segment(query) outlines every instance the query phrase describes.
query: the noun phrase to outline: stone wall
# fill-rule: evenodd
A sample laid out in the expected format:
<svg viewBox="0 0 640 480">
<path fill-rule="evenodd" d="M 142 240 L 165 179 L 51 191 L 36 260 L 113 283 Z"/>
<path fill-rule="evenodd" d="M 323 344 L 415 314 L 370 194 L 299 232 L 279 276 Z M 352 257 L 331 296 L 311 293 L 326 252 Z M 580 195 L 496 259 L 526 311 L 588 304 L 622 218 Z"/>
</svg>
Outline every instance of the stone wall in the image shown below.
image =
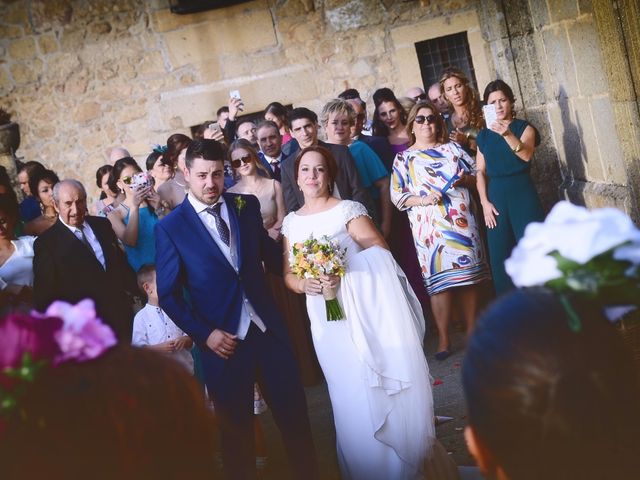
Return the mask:
<svg viewBox="0 0 640 480">
<path fill-rule="evenodd" d="M 91 185 L 95 169 L 106 161 L 108 149 L 123 144 L 141 161 L 154 143 L 163 143 L 170 133 L 189 131 L 189 127 L 213 118 L 216 109 L 227 102 L 229 89 L 240 89 L 248 112 L 260 111 L 271 101 L 304 105 L 318 111 L 324 102 L 349 86 L 358 88 L 366 99 L 378 87 L 389 86 L 399 93 L 422 83 L 414 43 L 444 35 L 467 31 L 479 86 L 497 77 L 505 78 L 517 91 L 519 112 L 539 127 L 543 140 L 534 162 L 534 175 L 547 208 L 562 195 L 590 205 L 613 204 L 633 213 L 637 208 L 632 185 L 635 139 L 626 145 L 616 133 L 625 122 L 622 110 L 637 124 L 632 99 L 625 97 L 623 103 L 612 97 L 611 74 L 606 67 L 607 55 L 603 54 L 603 33 L 611 30 L 597 6 L 606 0 L 258 0 L 236 6 L 192 15 L 171 14 L 167 0 L 0 0 L 0 103 L 10 109 L 21 126 L 23 138 L 19 154 L 54 167 L 63 177 L 75 176 Z M 610 44 L 618 47 L 625 42 L 619 36 Z M 633 6 L 639 0 L 619 0 Z"/>
<path fill-rule="evenodd" d="M 488 71 L 473 0 L 417 1 L 363 0 L 300 0 L 256 1 L 229 8 L 190 15 L 176 15 L 169 12 L 168 1 L 117 0 L 108 2 L 95 0 L 3 0 L 0 25 L 0 103 L 7 105 L 22 128 L 22 146 L 19 152 L 25 159 L 38 159 L 67 176 L 76 176 L 91 184 L 95 169 L 105 162 L 108 148 L 124 144 L 139 160 L 144 159 L 152 143 L 163 143 L 171 132 L 188 132 L 188 127 L 212 118 L 216 109 L 227 102 L 229 89 L 239 89 L 246 103 L 246 112 L 260 111 L 272 100 L 319 109 L 324 102 L 349 86 L 358 87 L 366 97 L 383 85 L 402 90 L 421 82 L 412 42 L 422 40 L 437 32 L 469 30 L 480 57 L 479 80 L 488 81 Z M 439 26 L 430 32 L 430 24 Z"/>
<path fill-rule="evenodd" d="M 524 114 L 541 130 L 543 142 L 535 157 L 534 174 L 539 190 L 548 207 L 556 195 L 593 207 L 613 205 L 639 218 L 637 185 L 632 170 L 637 169 L 639 154 L 633 147 L 640 137 L 638 132 L 637 97 L 633 92 L 623 39 L 618 36 L 614 25 L 603 24 L 597 15 L 612 5 L 610 1 L 563 0 L 495 1 L 481 1 L 483 31 L 495 61 L 496 75 L 517 86 Z M 608 53 L 613 47 L 620 52 L 612 68 L 617 78 L 607 74 L 606 63 L 612 63 Z M 629 93 L 624 97 L 626 113 L 622 119 L 615 104 L 620 96 L 619 89 Z M 614 37 L 608 48 L 602 37 Z M 625 142 L 632 144 L 625 153 Z"/>
</svg>

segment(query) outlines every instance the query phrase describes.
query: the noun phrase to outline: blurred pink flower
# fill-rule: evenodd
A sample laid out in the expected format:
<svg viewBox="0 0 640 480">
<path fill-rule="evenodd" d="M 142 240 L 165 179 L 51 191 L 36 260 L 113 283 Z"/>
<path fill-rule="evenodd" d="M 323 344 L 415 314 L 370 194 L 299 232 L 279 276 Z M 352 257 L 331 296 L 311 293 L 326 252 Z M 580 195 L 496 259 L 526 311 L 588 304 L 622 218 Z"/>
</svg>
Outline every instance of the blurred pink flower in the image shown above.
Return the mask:
<svg viewBox="0 0 640 480">
<path fill-rule="evenodd" d="M 0 321 L 0 373 L 7 367 L 15 368 L 21 364 L 25 353 L 29 352 L 33 360 L 48 359 L 60 354 L 60 347 L 54 339 L 54 333 L 62 326 L 62 321 L 58 318 L 37 318 L 24 314 L 10 314 Z M 7 388 L 15 381 L 4 375 L 0 374 L 0 386 Z"/>
<path fill-rule="evenodd" d="M 52 302 L 44 315 L 61 318 L 63 322 L 62 328 L 54 335 L 62 353 L 54 357 L 54 365 L 70 360 L 83 361 L 96 358 L 108 349 L 117 343 L 115 335 L 109 326 L 105 325 L 96 315 L 94 303 L 91 299 L 86 299 L 74 305 L 61 301 Z"/>
</svg>

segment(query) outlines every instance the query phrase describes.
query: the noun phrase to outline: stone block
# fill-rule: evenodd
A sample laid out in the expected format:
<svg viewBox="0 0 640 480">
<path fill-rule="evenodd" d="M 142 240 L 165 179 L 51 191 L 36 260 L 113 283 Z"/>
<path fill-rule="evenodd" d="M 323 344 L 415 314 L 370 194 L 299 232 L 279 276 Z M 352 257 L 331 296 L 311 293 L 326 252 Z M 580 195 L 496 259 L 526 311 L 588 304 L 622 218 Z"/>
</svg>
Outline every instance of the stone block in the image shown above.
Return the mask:
<svg viewBox="0 0 640 480">
<path fill-rule="evenodd" d="M 42 60 L 36 59 L 28 64 L 20 63 L 13 63 L 10 68 L 13 79 L 16 84 L 25 84 L 37 81 L 39 76 L 42 72 Z"/>
<path fill-rule="evenodd" d="M 81 70 L 81 62 L 77 55 L 71 54 L 55 53 L 47 58 L 47 66 L 48 80 L 53 82 L 64 83 L 72 74 Z"/>
<path fill-rule="evenodd" d="M 23 34 L 23 29 L 21 26 L 11 25 L 0 25 L 0 39 L 11 39 L 21 37 Z"/>
<path fill-rule="evenodd" d="M 534 28 L 532 18 L 532 16 L 528 10 L 527 5 L 521 0 L 505 0 L 501 3 L 504 7 L 504 13 L 510 36 L 515 37 L 525 36 L 531 34 Z"/>
<path fill-rule="evenodd" d="M 629 41 L 629 38 L 623 38 L 620 29 L 620 17 L 608 2 L 598 2 L 594 14 L 598 28 L 602 52 L 606 52 L 602 59 L 608 75 L 612 101 L 636 101 L 637 96 L 632 84 L 629 80 L 629 72 L 627 68 L 621 68 L 621 65 L 627 65 L 632 58 L 637 54 L 640 63 L 640 55 L 637 48 L 631 48 L 628 52 L 624 43 Z M 637 24 L 637 16 L 632 20 Z"/>
<path fill-rule="evenodd" d="M 608 84 L 603 66 L 599 40 L 595 26 L 591 18 L 585 21 L 575 21 L 568 29 L 569 39 L 571 43 L 575 67 L 577 74 L 578 84 L 581 95 L 591 95 L 599 93 L 605 93 L 608 89 Z"/>
<path fill-rule="evenodd" d="M 283 68 L 288 64 L 282 51 L 277 51 L 272 53 L 263 53 L 252 55 L 249 58 L 251 65 L 251 74 L 259 74 Z"/>
<path fill-rule="evenodd" d="M 0 95 L 5 95 L 11 92 L 14 86 L 6 66 L 4 65 L 0 65 Z"/>
<path fill-rule="evenodd" d="M 251 73 L 250 61 L 249 56 L 237 54 L 230 54 L 226 55 L 221 55 L 218 60 L 222 70 L 222 78 L 227 79 L 232 79 L 252 74 Z M 213 63 L 215 60 L 211 60 Z"/>
<path fill-rule="evenodd" d="M 107 142 L 107 140 L 99 125 L 96 125 L 95 127 L 88 129 L 84 132 L 85 134 L 81 136 L 79 142 L 83 149 L 87 152 L 94 152 L 102 150 Z"/>
<path fill-rule="evenodd" d="M 365 2 L 361 0 L 339 0 L 325 6 L 325 17 L 328 25 L 335 31 L 344 31 L 361 28 L 365 26 L 369 27 L 381 23 L 384 18 L 379 2 Z"/>
<path fill-rule="evenodd" d="M 385 53 L 386 49 L 383 35 L 371 35 L 369 31 L 358 33 L 353 42 L 353 50 L 360 55 L 381 55 Z"/>
<path fill-rule="evenodd" d="M 71 21 L 74 10 L 70 0 L 36 0 L 31 2 L 30 15 L 30 19 L 34 27 L 37 32 L 43 32 L 53 28 L 68 25 Z"/>
<path fill-rule="evenodd" d="M 315 11 L 315 6 L 313 0 L 283 0 L 276 2 L 274 9 L 276 18 L 280 19 L 284 19 L 292 17 L 300 17 L 304 15 L 310 14 Z"/>
<path fill-rule="evenodd" d="M 55 34 L 51 33 L 47 33 L 42 35 L 38 37 L 38 42 L 39 50 L 42 55 L 46 55 L 50 53 L 56 52 L 59 48 L 58 42 Z"/>
<path fill-rule="evenodd" d="M 571 179 L 586 180 L 586 173 L 582 158 L 582 147 L 575 121 L 575 117 L 570 109 L 569 103 L 566 98 L 561 98 L 561 102 L 547 104 L 550 121 L 550 125 L 558 155 L 559 160 L 564 179 Z"/>
<path fill-rule="evenodd" d="M 605 176 L 603 170 L 595 132 L 596 128 L 593 122 L 589 100 L 585 98 L 577 98 L 570 101 L 574 108 L 575 122 L 582 149 L 582 157 L 586 168 L 587 180 L 592 181 L 605 181 Z"/>
<path fill-rule="evenodd" d="M 84 94 L 87 90 L 90 78 L 89 79 L 90 73 L 85 69 L 80 72 L 70 77 L 64 84 L 64 93 L 73 96 L 78 96 Z"/>
<path fill-rule="evenodd" d="M 217 59 L 213 59 L 208 61 L 198 63 L 194 63 L 192 66 L 194 74 L 197 80 L 201 82 L 206 84 L 213 83 L 220 81 L 223 77 L 221 67 Z"/>
<path fill-rule="evenodd" d="M 115 121 L 120 124 L 127 124 L 135 120 L 137 120 L 147 116 L 146 99 L 142 98 L 135 101 L 127 100 L 119 105 L 115 113 Z"/>
<path fill-rule="evenodd" d="M 496 40 L 508 38 L 508 32 L 505 17 L 502 8 L 501 2 L 494 0 L 480 0 L 478 8 L 478 14 L 484 39 L 489 42 Z"/>
<path fill-rule="evenodd" d="M 579 14 L 584 14 L 593 13 L 593 7 L 592 0 L 578 0 Z"/>
<path fill-rule="evenodd" d="M 59 39 L 61 49 L 63 52 L 67 52 L 75 54 L 78 52 L 78 46 L 85 44 L 86 32 L 84 29 L 64 29 L 61 33 Z"/>
<path fill-rule="evenodd" d="M 534 0 L 529 0 L 528 4 L 533 26 L 537 29 L 541 29 L 542 27 L 550 24 L 550 19 L 548 7 L 546 1 Z"/>
<path fill-rule="evenodd" d="M 35 39 L 32 37 L 24 37 L 10 43 L 8 47 L 8 52 L 11 58 L 15 60 L 29 60 L 35 57 L 37 53 Z"/>
<path fill-rule="evenodd" d="M 151 51 L 142 53 L 142 59 L 138 67 L 138 74 L 144 77 L 164 75 L 166 72 L 163 58 L 161 52 L 157 51 Z"/>
<path fill-rule="evenodd" d="M 640 157 L 640 118 L 637 103 L 633 102 L 612 102 L 612 107 L 616 121 L 617 137 L 620 143 L 622 153 L 625 160 L 627 171 L 635 177 L 629 179 L 629 185 L 640 185 L 640 167 L 638 160 Z"/>
<path fill-rule="evenodd" d="M 28 3 L 23 1 L 18 2 L 10 2 L 12 3 L 3 2 L 3 10 L 2 17 L 3 23 L 11 25 L 28 25 L 29 21 Z"/>
<path fill-rule="evenodd" d="M 514 53 L 514 62 L 517 67 L 517 77 L 519 81 L 519 85 L 522 96 L 521 100 L 524 105 L 529 106 L 537 106 L 545 103 L 546 99 L 544 88 L 541 88 L 544 84 L 543 74 L 540 68 L 539 58 L 537 53 L 536 42 L 532 41 L 532 36 L 526 36 L 524 37 L 517 37 L 512 40 L 512 49 Z"/>
<path fill-rule="evenodd" d="M 573 56 L 565 27 L 560 26 L 556 26 L 543 31 L 542 37 L 545 50 L 547 63 L 553 86 L 552 98 L 565 97 L 573 97 L 579 95 Z"/>
<path fill-rule="evenodd" d="M 552 23 L 575 18 L 578 14 L 578 4 L 577 0 L 546 0 L 549 8 L 550 19 Z"/>
<path fill-rule="evenodd" d="M 79 105 L 78 106 L 73 113 L 73 121 L 77 123 L 85 123 L 89 121 L 93 120 L 97 118 L 101 115 L 101 106 L 99 103 L 92 101 L 86 102 Z"/>
<path fill-rule="evenodd" d="M 316 40 L 324 36 L 324 23 L 321 16 L 319 14 L 309 15 L 308 21 L 299 22 L 289 21 L 283 21 L 278 26 L 282 34 L 283 39 L 286 45 L 293 43 L 295 48 L 302 50 L 302 45 Z"/>
<path fill-rule="evenodd" d="M 172 67 L 177 68 L 188 64 L 216 59 L 221 54 L 227 53 L 246 54 L 277 45 L 277 39 L 269 10 L 259 10 L 257 11 L 250 11 L 229 19 L 186 27 L 165 33 L 163 37 Z"/>
<path fill-rule="evenodd" d="M 591 99 L 591 109 L 595 126 L 595 133 L 600 153 L 604 174 L 604 180 L 608 183 L 613 183 L 625 185 L 627 181 L 625 162 L 618 137 L 619 133 L 616 128 L 616 121 L 611 103 L 608 96 L 604 96 Z"/>
</svg>

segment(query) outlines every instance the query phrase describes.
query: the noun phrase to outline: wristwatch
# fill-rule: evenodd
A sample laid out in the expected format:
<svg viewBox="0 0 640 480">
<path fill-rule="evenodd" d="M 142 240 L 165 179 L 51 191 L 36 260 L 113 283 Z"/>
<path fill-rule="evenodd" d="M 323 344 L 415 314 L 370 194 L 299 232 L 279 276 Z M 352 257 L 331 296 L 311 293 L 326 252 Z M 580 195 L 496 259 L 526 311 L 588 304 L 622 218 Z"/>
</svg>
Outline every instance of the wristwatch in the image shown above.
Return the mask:
<svg viewBox="0 0 640 480">
<path fill-rule="evenodd" d="M 518 153 L 519 152 L 523 149 L 524 145 L 522 142 L 518 142 L 518 144 L 512 149 L 514 153 Z"/>
</svg>

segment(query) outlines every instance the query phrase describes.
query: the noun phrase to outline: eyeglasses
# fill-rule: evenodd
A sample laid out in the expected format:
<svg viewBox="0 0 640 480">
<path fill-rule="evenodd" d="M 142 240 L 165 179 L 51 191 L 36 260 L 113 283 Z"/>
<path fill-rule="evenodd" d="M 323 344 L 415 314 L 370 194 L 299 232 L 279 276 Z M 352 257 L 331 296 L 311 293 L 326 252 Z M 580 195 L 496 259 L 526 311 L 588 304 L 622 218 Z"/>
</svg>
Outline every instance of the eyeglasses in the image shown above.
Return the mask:
<svg viewBox="0 0 640 480">
<path fill-rule="evenodd" d="M 238 168 L 240 167 L 242 163 L 246 164 L 250 163 L 252 159 L 250 154 L 248 154 L 238 159 L 231 160 L 231 164 L 233 168 Z"/>
<path fill-rule="evenodd" d="M 417 96 L 413 97 L 414 101 L 418 102 L 416 101 L 426 100 L 427 96 L 426 93 L 423 93 Z"/>
<path fill-rule="evenodd" d="M 427 124 L 432 124 L 436 122 L 437 118 L 437 116 L 433 114 L 431 114 L 426 116 L 422 115 L 419 115 L 415 117 L 415 123 L 420 124 L 424 124 L 426 120 Z"/>
<path fill-rule="evenodd" d="M 131 176 L 125 176 L 127 177 L 123 177 L 121 180 L 125 185 L 129 185 L 131 184 L 133 179 L 132 178 Z"/>
</svg>

